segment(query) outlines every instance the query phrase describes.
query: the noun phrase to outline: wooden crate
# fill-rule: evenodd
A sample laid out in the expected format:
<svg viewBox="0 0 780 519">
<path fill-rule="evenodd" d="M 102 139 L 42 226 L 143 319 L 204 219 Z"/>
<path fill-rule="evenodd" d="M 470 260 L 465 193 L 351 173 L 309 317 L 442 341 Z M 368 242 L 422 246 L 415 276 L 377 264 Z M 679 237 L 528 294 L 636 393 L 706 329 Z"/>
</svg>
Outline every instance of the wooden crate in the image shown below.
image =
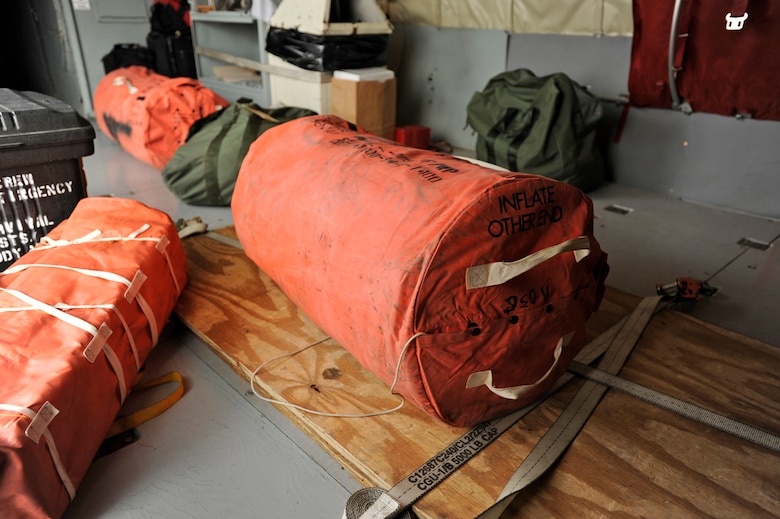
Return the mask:
<svg viewBox="0 0 780 519">
<path fill-rule="evenodd" d="M 563 517 L 780 517 L 780 458 L 778 454 L 611 390 L 561 460 L 540 480 L 520 494 L 500 517 L 504 518 Z M 620 376 L 771 432 L 780 432 L 780 350 L 667 309 L 654 316 Z M 204 235 L 185 239 L 191 277 L 176 309 L 176 315 L 247 382 L 255 368 L 266 360 L 328 338 L 237 248 Z M 446 425 L 408 404 L 402 410 L 388 415 L 355 419 L 316 416 L 282 406 L 281 411 L 365 485 L 388 489 L 466 431 Z M 271 364 L 255 384 L 275 398 L 331 413 L 369 412 L 394 407 L 398 401 L 385 384 L 361 367 L 348 352 L 330 339 L 286 360 Z M 552 423 L 582 382 L 576 378 L 414 505 L 419 518 L 475 518 L 490 507 L 516 468 Z M 640 298 L 609 289 L 599 312 L 589 321 L 589 336 L 595 337 L 632 310 Z M 217 232 L 235 240 L 232 227 Z"/>
</svg>

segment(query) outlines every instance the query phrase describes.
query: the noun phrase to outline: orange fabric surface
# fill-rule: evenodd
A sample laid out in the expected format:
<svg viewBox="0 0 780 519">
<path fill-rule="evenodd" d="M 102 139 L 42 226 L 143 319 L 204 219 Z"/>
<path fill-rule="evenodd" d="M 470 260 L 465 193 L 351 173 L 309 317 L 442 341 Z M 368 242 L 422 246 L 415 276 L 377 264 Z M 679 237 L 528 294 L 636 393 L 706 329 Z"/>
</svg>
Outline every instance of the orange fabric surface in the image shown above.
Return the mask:
<svg viewBox="0 0 780 519">
<path fill-rule="evenodd" d="M 168 78 L 140 65 L 115 70 L 105 75 L 96 88 L 93 101 L 97 123 L 101 130 L 134 157 L 158 169 L 162 170 L 178 148 L 184 143 L 191 125 L 199 119 L 227 106 L 228 102 L 196 80 L 186 77 Z"/>
<path fill-rule="evenodd" d="M 402 356 L 397 391 L 420 407 L 452 425 L 466 426 L 505 414 L 541 397 L 585 343 L 585 322 L 599 303 L 607 270 L 606 259 L 592 233 L 592 206 L 589 198 L 574 187 L 543 177 L 496 171 L 451 156 L 403 146 L 355 129 L 335 116 L 315 116 L 286 123 L 267 132 L 252 145 L 241 167 L 232 202 L 235 230 L 247 254 L 316 323 L 387 384 L 391 384 Z M 466 268 L 501 261 L 513 261 L 578 236 L 589 237 L 591 254 L 577 263 L 572 252 L 564 253 L 501 285 L 470 289 L 465 287 Z M 574 337 L 547 378 L 516 401 L 497 396 L 484 386 L 466 389 L 466 381 L 473 372 L 492 369 L 494 386 L 502 387 L 534 384 L 554 363 L 554 350 L 561 337 L 574 332 Z M 406 342 L 419 332 L 424 333 L 401 355 Z"/>
<path fill-rule="evenodd" d="M 17 309 L 0 313 L 0 406 L 0 445 L 0 514 L 4 517 L 61 517 L 71 498 L 54 462 L 52 443 L 72 485 L 77 488 L 121 406 L 120 378 L 106 348 L 98 348 L 90 361 L 89 347 L 94 334 L 15 297 L 13 290 L 99 329 L 104 324 L 112 331 L 105 342 L 117 360 L 128 392 L 143 362 L 155 344 L 154 329 L 159 331 L 168 320 L 187 278 L 185 251 L 169 216 L 135 201 L 111 198 L 83 198 L 70 217 L 50 232 L 46 239 L 16 262 L 0 277 L 0 309 Z M 47 401 L 59 411 L 47 427 L 53 443 L 41 439 L 36 443 L 27 432 L 31 419 L 7 406 L 38 412 Z M 146 277 L 135 296 L 127 294 L 128 286 L 115 280 L 98 278 L 58 266 L 111 273 L 132 281 L 140 270 Z M 91 240 L 78 241 L 97 229 L 102 232 Z M 148 224 L 135 240 L 123 239 Z M 152 326 L 147 319 L 150 311 L 156 326 Z M 131 335 L 137 353 L 130 346 Z M 144 300 L 149 310 L 143 311 Z"/>
</svg>

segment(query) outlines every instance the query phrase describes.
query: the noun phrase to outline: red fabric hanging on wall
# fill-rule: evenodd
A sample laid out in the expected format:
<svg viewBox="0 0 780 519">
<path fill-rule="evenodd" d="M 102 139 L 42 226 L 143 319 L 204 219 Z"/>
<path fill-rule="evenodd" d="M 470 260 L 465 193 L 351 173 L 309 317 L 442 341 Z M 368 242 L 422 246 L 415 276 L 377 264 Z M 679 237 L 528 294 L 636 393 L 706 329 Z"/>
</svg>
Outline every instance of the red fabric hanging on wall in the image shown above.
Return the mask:
<svg viewBox="0 0 780 519">
<path fill-rule="evenodd" d="M 676 83 L 680 98 L 688 102 L 694 112 L 705 112 L 726 115 L 748 115 L 753 118 L 780 120 L 780 98 L 777 93 L 780 82 L 780 2 L 754 1 L 747 6 L 748 15 L 741 30 L 727 30 L 726 15 L 746 3 L 730 0 L 682 0 L 678 33 L 689 35 L 678 37 L 675 64 L 678 68 Z M 669 40 L 674 9 L 674 0 L 633 0 L 634 34 L 629 79 L 630 105 L 641 107 L 672 108 L 668 68 Z"/>
</svg>

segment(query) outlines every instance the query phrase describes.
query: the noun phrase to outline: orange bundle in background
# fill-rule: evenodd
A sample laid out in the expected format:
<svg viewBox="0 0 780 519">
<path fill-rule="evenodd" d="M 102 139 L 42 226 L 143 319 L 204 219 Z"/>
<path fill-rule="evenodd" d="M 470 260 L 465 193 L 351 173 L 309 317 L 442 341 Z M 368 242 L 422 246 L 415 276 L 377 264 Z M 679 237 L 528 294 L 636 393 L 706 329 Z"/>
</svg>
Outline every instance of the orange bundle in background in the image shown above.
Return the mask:
<svg viewBox="0 0 780 519">
<path fill-rule="evenodd" d="M 0 515 L 5 518 L 61 517 L 104 439 L 151 349 L 155 345 L 187 281 L 186 256 L 174 224 L 166 214 L 131 200 L 111 198 L 87 198 L 80 201 L 70 217 L 50 232 L 40 243 L 0 275 L 0 463 Z"/>
<path fill-rule="evenodd" d="M 232 199 L 235 228 L 248 257 L 267 273 L 302 311 L 389 386 L 399 374 L 395 390 L 434 416 L 456 426 L 468 426 L 511 412 L 543 396 L 586 342 L 585 323 L 601 301 L 607 269 L 606 256 L 593 236 L 592 202 L 577 188 L 545 177 L 499 171 L 440 153 L 407 147 L 360 131 L 335 116 L 315 116 L 289 122 L 269 130 L 254 142 L 243 162 Z"/>
<path fill-rule="evenodd" d="M 204 86 L 197 80 L 186 77 L 169 78 L 142 66 L 133 66 L 110 71 L 99 83 L 95 91 L 93 102 L 97 122 L 100 129 L 108 136 L 134 157 L 158 169 L 162 170 L 180 145 L 184 143 L 191 125 L 200 118 L 226 107 L 229 103 L 219 95 Z"/>
</svg>

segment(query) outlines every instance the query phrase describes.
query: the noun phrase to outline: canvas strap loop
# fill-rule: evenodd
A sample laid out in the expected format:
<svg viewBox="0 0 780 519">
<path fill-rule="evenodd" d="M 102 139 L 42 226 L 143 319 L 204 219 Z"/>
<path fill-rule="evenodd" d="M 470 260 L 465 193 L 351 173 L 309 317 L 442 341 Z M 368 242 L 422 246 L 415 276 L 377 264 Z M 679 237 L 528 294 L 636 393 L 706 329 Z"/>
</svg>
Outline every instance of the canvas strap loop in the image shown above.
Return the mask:
<svg viewBox="0 0 780 519">
<path fill-rule="evenodd" d="M 471 374 L 467 380 L 466 387 L 468 389 L 484 385 L 493 393 L 505 399 L 516 400 L 527 393 L 549 377 L 557 365 L 564 346 L 568 346 L 575 332 L 571 332 L 560 338 L 556 345 L 554 352 L 554 359 L 552 364 L 548 370 L 542 377 L 532 384 L 498 388 L 493 385 L 493 374 L 492 370 L 479 371 Z"/>
<path fill-rule="evenodd" d="M 564 252 L 572 251 L 576 262 L 580 261 L 590 253 L 590 244 L 587 236 L 581 236 L 535 252 L 521 259 L 510 262 L 497 262 L 466 268 L 466 289 L 472 289 L 500 285 L 530 270 L 544 262 Z"/>
<path fill-rule="evenodd" d="M 181 374 L 174 371 L 161 376 L 147 382 L 141 383 L 132 387 L 133 393 L 160 386 L 167 383 L 172 383 L 176 384 L 176 388 L 156 403 L 144 408 L 138 410 L 128 415 L 115 420 L 107 432 L 106 437 L 110 437 L 129 430 L 161 414 L 180 400 L 184 393 L 184 382 Z"/>
<path fill-rule="evenodd" d="M 157 242 L 155 246 L 155 249 L 161 254 L 165 254 L 165 252 L 167 248 L 170 244 L 170 240 L 168 239 L 166 235 L 161 235 Z"/>
<path fill-rule="evenodd" d="M 46 401 L 32 419 L 24 434 L 37 444 L 51 422 L 60 411 L 48 401 Z"/>
</svg>

